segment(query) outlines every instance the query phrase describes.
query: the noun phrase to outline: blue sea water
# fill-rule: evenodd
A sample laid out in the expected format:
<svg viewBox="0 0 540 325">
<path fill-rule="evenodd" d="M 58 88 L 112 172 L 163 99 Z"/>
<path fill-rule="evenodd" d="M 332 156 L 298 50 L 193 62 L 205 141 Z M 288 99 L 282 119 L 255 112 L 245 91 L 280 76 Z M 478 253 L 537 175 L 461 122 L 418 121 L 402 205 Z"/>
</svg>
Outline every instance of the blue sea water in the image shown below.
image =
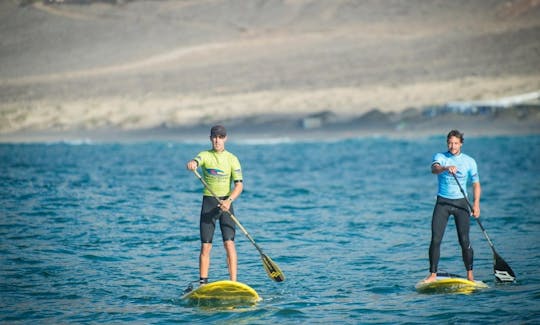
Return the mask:
<svg viewBox="0 0 540 325">
<path fill-rule="evenodd" d="M 482 185 L 482 222 L 499 253 L 517 274 L 517 284 L 496 284 L 492 272 L 493 253 L 478 226 L 472 221 L 471 238 L 475 253 L 475 276 L 491 287 L 469 295 L 444 294 L 428 295 L 417 293 L 413 285 L 427 275 L 430 220 L 436 194 L 437 178 L 428 171 L 433 153 L 446 150 L 444 136 L 413 139 L 364 138 L 329 141 L 244 141 L 231 137 L 227 147 L 242 160 L 246 189 L 235 205 L 236 215 L 265 253 L 279 265 L 288 279 L 279 284 L 268 279 L 256 249 L 239 230 L 236 238 L 239 255 L 239 280 L 255 288 L 264 299 L 255 306 L 236 308 L 204 308 L 185 304 L 180 298 L 188 283 L 198 279 L 198 220 L 202 184 L 184 168 L 186 161 L 211 144 L 206 142 L 0 144 L 0 323 L 123 323 L 164 324 L 175 323 L 298 324 L 443 323 L 501 323 L 540 324 L 540 136 L 467 137 L 462 150 L 477 159 Z M 442 246 L 440 270 L 465 275 L 454 226 L 450 220 Z M 211 280 L 226 279 L 228 275 L 218 228 L 212 253 Z"/>
</svg>

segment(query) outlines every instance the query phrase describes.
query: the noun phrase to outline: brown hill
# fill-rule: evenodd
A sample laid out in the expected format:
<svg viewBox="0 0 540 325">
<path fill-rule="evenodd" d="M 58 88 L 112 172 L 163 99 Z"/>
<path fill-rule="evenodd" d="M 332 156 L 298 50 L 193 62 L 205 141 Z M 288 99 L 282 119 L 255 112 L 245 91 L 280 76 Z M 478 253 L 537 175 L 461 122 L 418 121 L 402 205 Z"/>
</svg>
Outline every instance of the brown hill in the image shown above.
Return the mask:
<svg viewBox="0 0 540 325">
<path fill-rule="evenodd" d="M 525 0 L 507 1 L 411 1 L 295 0 L 277 1 L 186 0 L 182 1 L 156 1 L 88 2 L 84 4 L 31 2 L 0 1 L 0 136 L 7 140 L 12 133 L 22 137 L 40 132 L 60 134 L 67 132 L 102 130 L 180 129 L 222 121 L 235 124 L 258 120 L 270 121 L 290 117 L 294 119 L 323 111 L 333 112 L 340 119 L 356 118 L 376 108 L 385 114 L 398 113 L 408 108 L 443 104 L 450 101 L 492 99 L 540 90 L 540 6 L 538 1 Z"/>
</svg>

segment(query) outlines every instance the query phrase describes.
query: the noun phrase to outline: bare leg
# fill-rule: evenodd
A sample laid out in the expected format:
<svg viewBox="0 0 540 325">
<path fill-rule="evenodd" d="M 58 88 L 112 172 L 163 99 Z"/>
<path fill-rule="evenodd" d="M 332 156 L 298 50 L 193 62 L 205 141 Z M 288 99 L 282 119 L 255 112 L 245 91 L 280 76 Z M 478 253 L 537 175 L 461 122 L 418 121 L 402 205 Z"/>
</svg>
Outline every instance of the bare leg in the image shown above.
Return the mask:
<svg viewBox="0 0 540 325">
<path fill-rule="evenodd" d="M 237 281 L 237 254 L 234 241 L 230 240 L 228 240 L 224 242 L 224 246 L 227 254 L 227 262 L 231 281 Z"/>
<path fill-rule="evenodd" d="M 212 248 L 212 244 L 210 243 L 202 243 L 201 246 L 200 254 L 199 259 L 199 265 L 200 277 L 203 278 L 208 278 L 208 274 L 210 265 L 210 253 Z"/>
</svg>

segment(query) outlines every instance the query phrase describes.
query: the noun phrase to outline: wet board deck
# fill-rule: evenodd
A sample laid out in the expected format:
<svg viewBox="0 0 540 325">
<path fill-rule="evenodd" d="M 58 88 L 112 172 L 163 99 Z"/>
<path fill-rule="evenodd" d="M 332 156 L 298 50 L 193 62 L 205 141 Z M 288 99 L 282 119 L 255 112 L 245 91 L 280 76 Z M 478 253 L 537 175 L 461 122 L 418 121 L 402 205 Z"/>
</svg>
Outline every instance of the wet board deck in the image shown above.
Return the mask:
<svg viewBox="0 0 540 325">
<path fill-rule="evenodd" d="M 254 304 L 262 299 L 253 288 L 243 283 L 227 280 L 222 280 L 220 281 L 212 282 L 198 287 L 189 292 L 185 293 L 181 298 L 191 304 L 204 305 L 237 305 Z"/>
<path fill-rule="evenodd" d="M 440 276 L 438 275 L 436 281 L 431 282 L 427 283 L 422 280 L 416 284 L 416 290 L 421 293 L 459 293 L 468 294 L 480 289 L 488 288 L 488 285 L 481 281 L 470 281 L 464 278 L 459 277 L 454 275 L 444 275 Z"/>
</svg>

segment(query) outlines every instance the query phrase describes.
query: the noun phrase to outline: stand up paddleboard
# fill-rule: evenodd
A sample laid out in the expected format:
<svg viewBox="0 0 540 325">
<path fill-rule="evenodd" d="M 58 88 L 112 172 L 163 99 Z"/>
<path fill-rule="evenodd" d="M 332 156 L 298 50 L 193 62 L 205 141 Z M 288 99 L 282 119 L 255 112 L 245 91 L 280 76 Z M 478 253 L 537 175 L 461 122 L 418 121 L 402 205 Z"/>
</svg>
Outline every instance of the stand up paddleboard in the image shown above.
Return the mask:
<svg viewBox="0 0 540 325">
<path fill-rule="evenodd" d="M 416 290 L 420 293 L 451 293 L 468 294 L 480 289 L 486 288 L 490 287 L 482 281 L 470 281 L 457 275 L 446 273 L 438 273 L 435 281 L 431 282 L 427 282 L 421 281 L 416 284 Z"/>
<path fill-rule="evenodd" d="M 182 300 L 186 301 L 190 304 L 207 306 L 218 305 L 225 305 L 229 306 L 233 305 L 251 305 L 261 300 L 257 292 L 252 288 L 244 283 L 227 280 L 222 280 L 202 285 L 186 293 L 182 296 Z"/>
</svg>

